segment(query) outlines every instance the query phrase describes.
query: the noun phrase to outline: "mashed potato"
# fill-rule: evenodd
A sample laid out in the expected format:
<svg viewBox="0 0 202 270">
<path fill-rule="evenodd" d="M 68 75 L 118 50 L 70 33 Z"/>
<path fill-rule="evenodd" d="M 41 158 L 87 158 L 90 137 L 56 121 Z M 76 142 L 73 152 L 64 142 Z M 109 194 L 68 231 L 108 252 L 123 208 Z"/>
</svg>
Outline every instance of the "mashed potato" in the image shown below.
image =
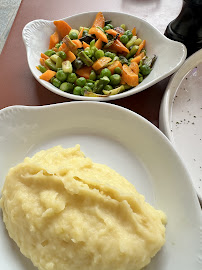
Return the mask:
<svg viewBox="0 0 202 270">
<path fill-rule="evenodd" d="M 113 170 L 104 165 L 94 163 L 80 151 L 80 146 L 76 144 L 75 148 L 64 149 L 59 146 L 37 153 L 31 158 L 25 158 L 24 162 L 10 169 L 3 188 L 1 202 L 1 207 L 3 211 L 3 218 L 10 237 L 15 241 L 24 255 L 32 260 L 33 264 L 41 270 L 135 270 L 141 269 L 150 262 L 151 258 L 158 252 L 165 242 L 165 225 L 166 219 L 164 213 L 155 209 L 144 201 L 144 197 L 137 192 L 133 185 Z"/>
</svg>

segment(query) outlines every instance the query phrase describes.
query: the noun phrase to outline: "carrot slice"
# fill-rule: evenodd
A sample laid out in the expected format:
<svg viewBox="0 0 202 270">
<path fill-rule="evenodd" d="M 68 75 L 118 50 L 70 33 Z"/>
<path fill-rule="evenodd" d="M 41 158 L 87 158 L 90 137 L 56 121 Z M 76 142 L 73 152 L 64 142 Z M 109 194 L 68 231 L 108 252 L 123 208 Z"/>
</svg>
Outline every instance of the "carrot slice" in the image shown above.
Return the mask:
<svg viewBox="0 0 202 270">
<path fill-rule="evenodd" d="M 132 31 L 133 36 L 136 36 L 136 27 L 134 27 Z"/>
<path fill-rule="evenodd" d="M 84 27 L 82 27 L 79 33 L 78 38 L 79 39 L 82 37 L 84 29 Z"/>
<path fill-rule="evenodd" d="M 105 26 L 105 20 L 104 16 L 102 12 L 98 12 L 94 21 L 92 27 L 98 27 L 98 26 L 102 28 Z"/>
<path fill-rule="evenodd" d="M 69 51 L 67 51 L 66 54 L 66 59 L 64 60 L 70 60 L 68 61 L 73 62 L 76 58 L 76 57 L 73 52 Z"/>
<path fill-rule="evenodd" d="M 41 58 L 48 59 L 49 58 L 46 54 L 42 53 L 41 54 Z"/>
<path fill-rule="evenodd" d="M 68 35 L 71 29 L 72 29 L 70 25 L 64 21 L 62 20 L 57 20 L 59 21 L 54 21 L 54 25 L 55 25 L 62 38 L 63 38 L 67 35 Z"/>
<path fill-rule="evenodd" d="M 108 41 L 108 39 L 105 33 L 100 30 L 99 28 L 93 27 L 91 28 L 90 29 L 88 33 L 91 34 L 95 34 L 95 35 L 97 39 L 100 38 L 103 42 L 107 43 Z"/>
<path fill-rule="evenodd" d="M 50 68 L 46 65 L 45 60 L 47 59 L 43 58 L 40 58 L 40 64 L 43 66 L 47 69 L 48 69 Z"/>
<path fill-rule="evenodd" d="M 56 31 L 50 36 L 49 49 L 52 49 L 54 46 L 55 48 L 55 46 L 59 41 L 59 35 L 57 31 Z"/>
<path fill-rule="evenodd" d="M 125 82 L 129 85 L 132 86 L 137 86 L 138 84 L 138 75 L 134 73 L 128 65 L 124 64 L 123 66 L 122 73 L 122 77 Z"/>
<path fill-rule="evenodd" d="M 119 37 L 123 35 L 119 33 L 113 29 L 109 29 L 104 32 L 106 32 L 111 35 L 113 36 L 117 36 L 115 35 L 119 34 Z"/>
<path fill-rule="evenodd" d="M 75 39 L 71 41 L 76 45 L 76 48 L 81 48 L 82 47 L 82 43 L 79 39 Z"/>
<path fill-rule="evenodd" d="M 76 74 L 87 79 L 89 79 L 92 68 L 93 67 L 89 67 L 85 66 L 81 68 L 76 70 Z"/>
<path fill-rule="evenodd" d="M 94 62 L 93 66 L 92 66 L 94 70 L 98 70 L 104 67 L 105 67 L 105 65 L 111 61 L 111 58 L 109 57 L 104 57 L 106 56 L 99 58 L 98 60 Z"/>
<path fill-rule="evenodd" d="M 132 70 L 134 73 L 138 75 L 139 71 L 139 67 L 137 63 L 138 62 L 131 62 L 130 66 L 129 66 Z"/>
<path fill-rule="evenodd" d="M 141 50 L 145 47 L 146 42 L 147 41 L 143 40 L 142 41 L 140 44 L 138 49 L 136 53 L 136 56 L 140 54 Z"/>
<path fill-rule="evenodd" d="M 48 70 L 46 71 L 42 74 L 41 74 L 39 78 L 45 80 L 46 81 L 50 81 L 52 77 L 54 77 L 56 74 L 56 72 L 51 70 Z"/>
<path fill-rule="evenodd" d="M 122 42 L 118 39 L 116 39 L 113 44 L 109 47 L 110 49 L 120 53 L 127 52 L 125 53 L 129 53 L 129 52 L 128 48 L 124 46 Z"/>
<path fill-rule="evenodd" d="M 59 51 L 64 51 L 67 55 L 67 53 L 69 50 L 69 49 L 65 43 L 62 43 L 60 47 L 59 46 Z"/>
<path fill-rule="evenodd" d="M 116 60 L 118 61 L 116 61 L 112 64 L 108 66 L 108 68 L 111 72 L 111 74 L 114 74 L 114 71 L 116 67 L 120 67 L 122 70 L 122 65 L 120 61 Z"/>
<path fill-rule="evenodd" d="M 102 40 L 100 38 L 96 40 L 98 41 L 95 42 L 95 47 L 98 49 L 102 49 Z"/>
<path fill-rule="evenodd" d="M 90 45 L 84 41 L 82 41 L 82 45 L 84 49 L 88 47 L 90 47 Z"/>
<path fill-rule="evenodd" d="M 142 51 L 139 55 L 134 57 L 131 61 L 132 62 L 136 62 L 138 65 L 140 61 L 145 55 L 144 51 L 143 53 Z"/>
</svg>

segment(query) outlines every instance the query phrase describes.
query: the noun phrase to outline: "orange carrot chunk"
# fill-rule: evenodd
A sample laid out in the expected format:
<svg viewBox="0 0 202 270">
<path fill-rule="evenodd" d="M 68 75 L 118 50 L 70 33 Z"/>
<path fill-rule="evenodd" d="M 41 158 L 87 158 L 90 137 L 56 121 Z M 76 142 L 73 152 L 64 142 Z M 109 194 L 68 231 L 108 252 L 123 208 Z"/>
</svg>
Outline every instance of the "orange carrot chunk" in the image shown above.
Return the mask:
<svg viewBox="0 0 202 270">
<path fill-rule="evenodd" d="M 117 36 L 115 35 L 119 34 L 119 38 L 122 34 L 119 33 L 113 29 L 109 29 L 105 31 L 107 33 L 113 36 Z"/>
<path fill-rule="evenodd" d="M 118 39 L 117 38 L 109 48 L 110 48 L 110 49 L 120 53 L 127 52 L 125 53 L 129 53 L 129 51 L 127 47 L 123 45 L 123 43 Z"/>
<path fill-rule="evenodd" d="M 76 58 L 76 57 L 73 52 L 69 51 L 66 51 L 66 59 L 64 60 L 70 60 L 68 61 L 73 62 Z"/>
<path fill-rule="evenodd" d="M 142 51 L 139 55 L 134 57 L 131 61 L 132 62 L 136 62 L 138 65 L 140 61 L 145 55 L 144 51 L 143 53 Z"/>
<path fill-rule="evenodd" d="M 51 70 L 48 70 L 46 71 L 42 74 L 41 74 L 39 78 L 45 80 L 46 81 L 50 81 L 52 77 L 54 77 L 56 74 L 56 72 Z"/>
<path fill-rule="evenodd" d="M 41 58 L 48 59 L 49 58 L 46 54 L 42 53 L 41 54 Z"/>
<path fill-rule="evenodd" d="M 96 40 L 98 41 L 95 42 L 95 47 L 98 49 L 102 49 L 102 40 L 100 38 Z"/>
<path fill-rule="evenodd" d="M 99 28 L 93 27 L 91 28 L 90 29 L 88 33 L 91 34 L 95 34 L 95 35 L 97 39 L 100 38 L 103 42 L 107 43 L 108 41 L 108 39 L 105 33 L 100 30 Z"/>
<path fill-rule="evenodd" d="M 94 70 L 98 70 L 104 67 L 105 67 L 105 65 L 111 61 L 111 58 L 109 57 L 104 57 L 106 56 L 99 58 L 97 61 L 96 60 L 92 66 Z"/>
<path fill-rule="evenodd" d="M 122 74 L 123 79 L 128 85 L 133 86 L 137 86 L 138 84 L 138 75 L 134 73 L 128 65 L 125 64 L 123 65 Z"/>
<path fill-rule="evenodd" d="M 93 67 L 89 67 L 85 66 L 81 68 L 76 70 L 76 74 L 87 79 L 89 79 L 92 68 Z"/>
<path fill-rule="evenodd" d="M 84 29 L 84 27 L 82 27 L 79 33 L 78 38 L 79 39 L 82 37 Z"/>
<path fill-rule="evenodd" d="M 105 20 L 104 16 L 102 12 L 98 12 L 94 21 L 92 27 L 99 27 L 103 28 L 105 25 Z"/>
<path fill-rule="evenodd" d="M 116 60 L 118 61 L 116 61 L 112 64 L 108 66 L 108 68 L 111 72 L 111 74 L 114 74 L 114 71 L 116 67 L 120 67 L 122 70 L 122 65 L 120 61 Z"/>
<path fill-rule="evenodd" d="M 90 45 L 84 41 L 82 41 L 82 45 L 84 49 L 88 47 L 90 47 Z"/>
<path fill-rule="evenodd" d="M 43 66 L 47 69 L 48 69 L 50 68 L 46 65 L 45 60 L 47 59 L 43 58 L 40 58 L 40 64 Z"/>
<path fill-rule="evenodd" d="M 71 41 L 76 45 L 76 48 L 81 48 L 82 47 L 82 43 L 79 39 L 75 39 Z"/>
<path fill-rule="evenodd" d="M 132 31 L 133 36 L 136 36 L 136 27 L 134 27 Z"/>
<path fill-rule="evenodd" d="M 132 70 L 134 73 L 138 75 L 139 71 L 139 67 L 137 63 L 138 62 L 131 62 L 130 66 L 129 66 Z"/>
<path fill-rule="evenodd" d="M 67 35 L 68 35 L 71 29 L 72 29 L 70 25 L 69 27 L 69 24 L 62 20 L 57 20 L 59 21 L 54 21 L 54 23 L 62 38 L 63 38 Z"/>
<path fill-rule="evenodd" d="M 49 49 L 53 49 L 51 48 L 55 47 L 56 44 L 59 43 L 59 35 L 57 31 L 56 31 L 50 36 Z"/>
<path fill-rule="evenodd" d="M 145 47 L 146 42 L 147 41 L 143 40 L 142 41 L 140 44 L 138 49 L 136 53 L 136 56 L 140 54 L 141 50 Z"/>
</svg>

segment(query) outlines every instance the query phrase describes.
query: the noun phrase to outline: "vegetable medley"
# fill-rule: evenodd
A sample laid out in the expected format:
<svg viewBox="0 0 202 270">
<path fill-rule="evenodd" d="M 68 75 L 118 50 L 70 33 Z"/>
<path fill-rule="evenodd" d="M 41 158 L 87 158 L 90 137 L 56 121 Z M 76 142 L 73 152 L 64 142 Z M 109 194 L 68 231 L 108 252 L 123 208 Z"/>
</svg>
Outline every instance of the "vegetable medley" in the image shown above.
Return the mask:
<svg viewBox="0 0 202 270">
<path fill-rule="evenodd" d="M 93 97 L 114 95 L 127 90 L 138 85 L 151 71 L 157 56 L 151 58 L 147 56 L 145 47 L 146 41 L 137 36 L 135 27 L 131 30 L 127 29 L 125 24 L 114 27 L 111 21 L 105 19 L 102 12 L 98 12 L 92 26 L 89 28 L 81 26 L 79 30 L 72 28 L 69 24 L 62 20 L 54 21 L 57 30 L 50 36 L 49 50 L 41 54 L 40 63 L 36 68 L 42 73 L 40 78 L 51 83 L 62 91 L 74 94 Z"/>
</svg>

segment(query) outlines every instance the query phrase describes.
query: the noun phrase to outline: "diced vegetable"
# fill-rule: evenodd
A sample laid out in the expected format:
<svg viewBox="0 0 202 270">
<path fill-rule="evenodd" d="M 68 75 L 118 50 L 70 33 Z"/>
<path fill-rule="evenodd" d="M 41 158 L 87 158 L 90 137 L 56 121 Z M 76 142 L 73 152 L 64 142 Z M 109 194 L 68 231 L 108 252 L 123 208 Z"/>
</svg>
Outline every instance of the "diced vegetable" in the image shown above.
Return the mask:
<svg viewBox="0 0 202 270">
<path fill-rule="evenodd" d="M 63 38 L 67 35 L 68 35 L 71 29 L 71 26 L 69 24 L 62 20 L 57 20 L 59 21 L 54 21 L 54 23 L 56 27 L 62 38 Z"/>
<path fill-rule="evenodd" d="M 90 77 L 91 71 L 92 71 L 92 67 L 85 66 L 81 68 L 76 70 L 76 74 L 87 79 L 91 78 Z"/>
<path fill-rule="evenodd" d="M 89 34 L 94 34 L 98 40 L 99 37 L 103 42 L 107 43 L 108 41 L 108 39 L 105 33 L 100 30 L 99 28 L 95 27 L 91 28 L 90 27 Z"/>
<path fill-rule="evenodd" d="M 42 75 L 41 74 L 39 78 L 46 81 L 50 81 L 52 77 L 53 78 L 55 76 L 56 72 L 51 70 L 49 70 L 45 71 Z"/>
<path fill-rule="evenodd" d="M 102 12 L 98 12 L 94 21 L 92 27 L 98 27 L 98 26 L 102 28 L 105 26 L 105 20 L 104 16 Z"/>
<path fill-rule="evenodd" d="M 59 35 L 57 31 L 56 31 L 50 36 L 49 49 L 53 49 L 51 48 L 55 47 L 56 44 L 59 43 Z"/>
<path fill-rule="evenodd" d="M 71 62 L 67 60 L 63 62 L 62 65 L 62 70 L 67 73 L 71 73 L 73 69 L 72 66 Z"/>
<path fill-rule="evenodd" d="M 133 86 L 137 86 L 138 84 L 138 75 L 134 73 L 130 67 L 125 64 L 123 66 L 123 70 L 122 75 L 123 79 L 128 85 Z"/>
<path fill-rule="evenodd" d="M 93 66 L 92 66 L 94 70 L 98 70 L 105 67 L 105 65 L 111 61 L 111 58 L 109 57 L 105 57 L 105 56 L 100 58 L 95 62 L 94 62 Z"/>
</svg>

